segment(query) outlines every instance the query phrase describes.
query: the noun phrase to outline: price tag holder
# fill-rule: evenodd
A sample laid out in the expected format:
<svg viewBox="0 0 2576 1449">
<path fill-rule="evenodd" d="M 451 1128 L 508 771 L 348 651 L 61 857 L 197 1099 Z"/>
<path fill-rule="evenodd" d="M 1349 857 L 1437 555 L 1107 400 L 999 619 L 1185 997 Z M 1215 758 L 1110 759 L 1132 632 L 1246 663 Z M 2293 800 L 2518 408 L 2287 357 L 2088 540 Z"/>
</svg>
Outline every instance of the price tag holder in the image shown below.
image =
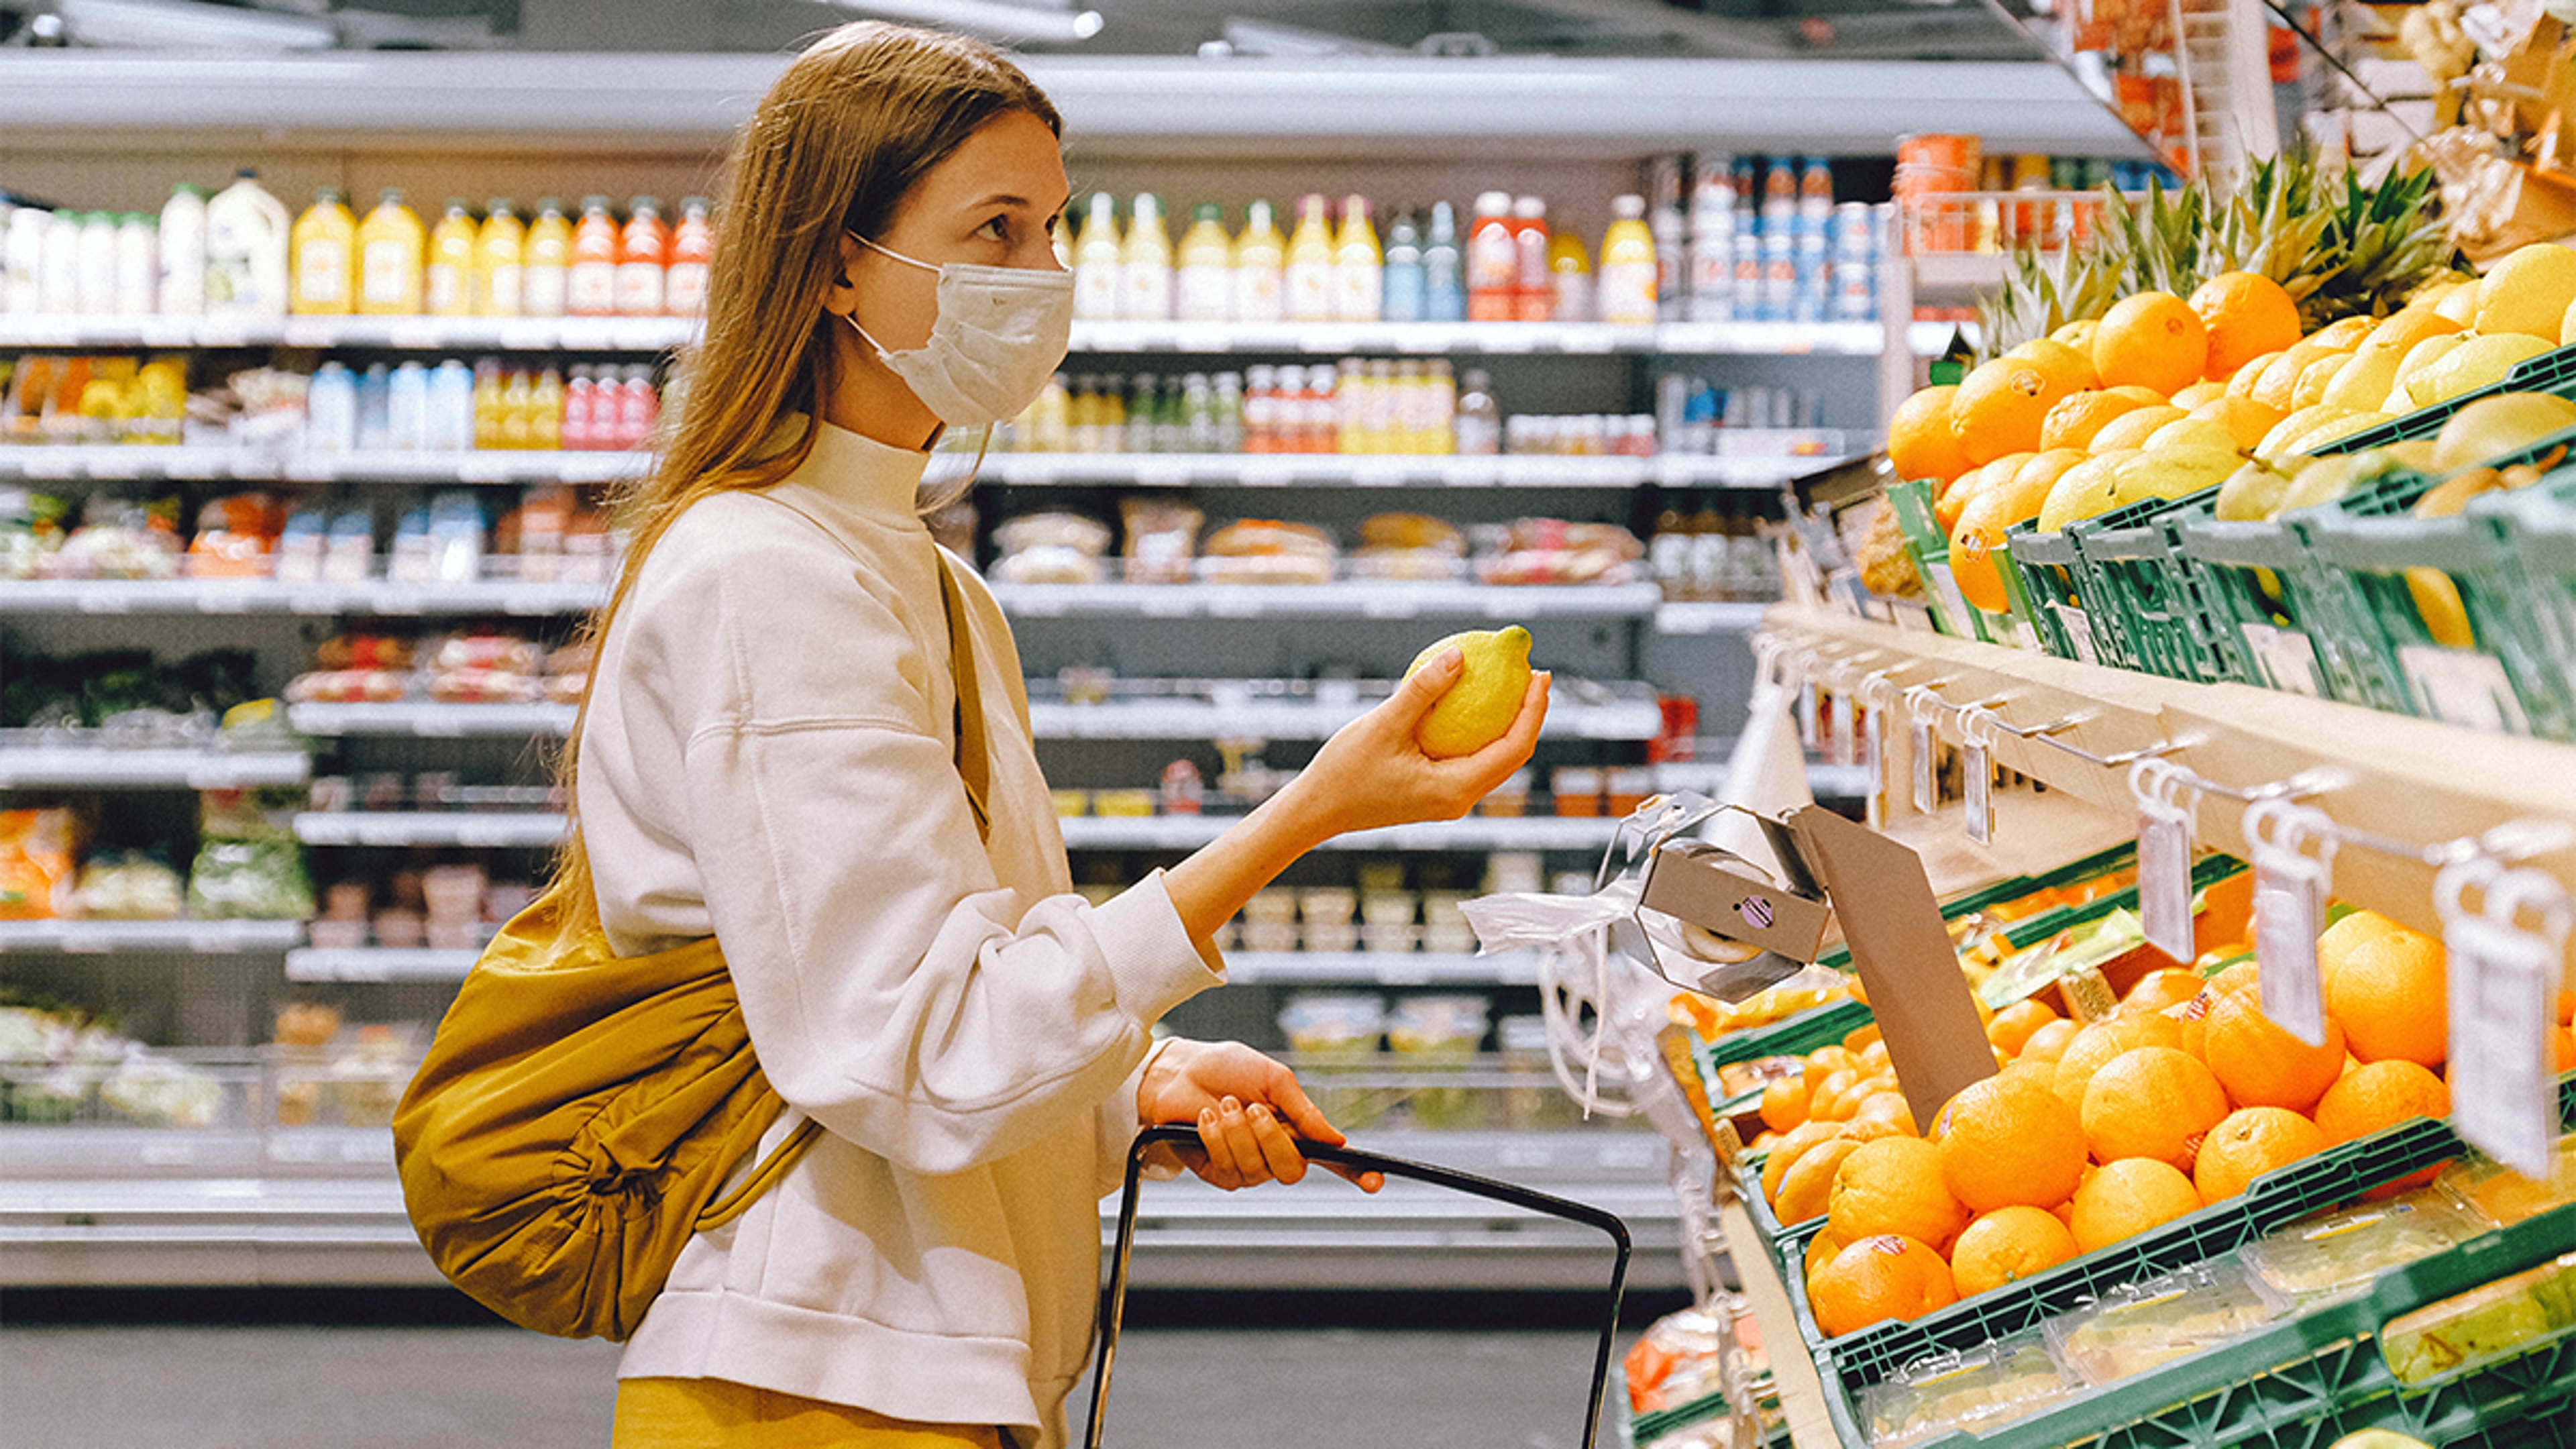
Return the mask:
<svg viewBox="0 0 2576 1449">
<path fill-rule="evenodd" d="M 2139 809 L 2137 857 L 2140 924 L 2147 943 L 2170 958 L 2188 965 L 2195 957 L 2191 903 L 2191 852 L 2193 836 L 2191 810 L 2182 800 L 2183 777 L 2174 768 L 2152 759 L 2133 764 L 2129 782 Z"/>
<path fill-rule="evenodd" d="M 2464 1140 L 2526 1177 L 2547 1177 L 2559 1128 L 2550 1036 L 2564 952 L 2576 909 L 2557 880 L 2538 869 L 2508 870 L 2484 856 L 2444 868 L 2434 890 L 2443 921 L 2449 985 L 2449 1072 L 2454 1124 Z M 2481 910 L 2469 912 L 2461 897 L 2473 888 L 2482 894 Z"/>
<path fill-rule="evenodd" d="M 1863 764 L 1868 782 L 1865 804 L 1865 822 L 1873 829 L 1883 829 L 1886 823 L 1888 801 L 1891 793 L 1886 756 L 1887 708 L 1874 703 L 1863 716 Z"/>
<path fill-rule="evenodd" d="M 1908 746 L 1912 807 L 1917 814 L 1934 814 L 1939 805 L 1935 756 L 1936 744 L 1933 723 L 1938 701 L 1928 688 L 1919 686 L 1907 691 L 1905 697 L 1908 708 Z"/>
<path fill-rule="evenodd" d="M 2336 843 L 2329 816 L 2283 799 L 2257 800 L 2246 812 L 2242 831 L 2250 844 L 2253 869 L 2253 929 L 2261 1005 L 2268 1018 L 2310 1046 L 2323 1045 L 2325 1030 L 2321 974 L 2315 945 L 2331 895 L 2332 866 Z M 2315 842 L 2315 855 L 2306 853 L 2309 841 Z"/>
<path fill-rule="evenodd" d="M 1972 737 L 1962 749 L 1963 784 L 1965 800 L 1965 830 L 1970 840 L 1981 845 L 1991 845 L 1993 836 L 1992 765 L 1989 746 L 1983 739 Z"/>
<path fill-rule="evenodd" d="M 1838 685 L 1831 693 L 1828 706 L 1826 751 L 1828 762 L 1838 767 L 1848 768 L 1855 763 L 1856 724 L 1855 718 L 1856 702 L 1852 689 Z"/>
</svg>

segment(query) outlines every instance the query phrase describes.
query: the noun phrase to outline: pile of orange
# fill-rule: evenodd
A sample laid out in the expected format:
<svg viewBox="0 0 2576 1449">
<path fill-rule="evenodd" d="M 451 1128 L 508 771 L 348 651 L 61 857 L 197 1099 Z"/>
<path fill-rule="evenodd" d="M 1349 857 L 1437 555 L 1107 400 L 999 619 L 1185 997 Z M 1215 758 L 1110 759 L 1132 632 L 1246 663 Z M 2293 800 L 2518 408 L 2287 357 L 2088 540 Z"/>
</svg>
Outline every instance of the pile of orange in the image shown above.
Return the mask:
<svg viewBox="0 0 2576 1449">
<path fill-rule="evenodd" d="M 2216 971 L 2156 970 L 2134 984 L 2111 1017 L 2078 1025 L 2034 999 L 1988 1015 L 1986 1030 L 2001 1069 L 1948 1102 L 1919 1137 L 1872 1031 L 1810 1055 L 1802 1072 L 1765 1093 L 1762 1187 L 1783 1223 L 1825 1216 L 1806 1253 L 1806 1288 L 1820 1330 L 1835 1337 L 1890 1318 L 1907 1319 L 2048 1268 L 2240 1193 L 2256 1176 L 2415 1117 L 2448 1115 L 2445 962 L 2440 942 L 2366 910 L 2342 918 L 2317 941 L 2328 1015 L 2323 1043 L 2311 1047 L 2263 1015 L 2250 961 Z M 2576 1068 L 2569 997 L 2561 998 L 2555 1044 L 2559 1069 Z"/>
</svg>

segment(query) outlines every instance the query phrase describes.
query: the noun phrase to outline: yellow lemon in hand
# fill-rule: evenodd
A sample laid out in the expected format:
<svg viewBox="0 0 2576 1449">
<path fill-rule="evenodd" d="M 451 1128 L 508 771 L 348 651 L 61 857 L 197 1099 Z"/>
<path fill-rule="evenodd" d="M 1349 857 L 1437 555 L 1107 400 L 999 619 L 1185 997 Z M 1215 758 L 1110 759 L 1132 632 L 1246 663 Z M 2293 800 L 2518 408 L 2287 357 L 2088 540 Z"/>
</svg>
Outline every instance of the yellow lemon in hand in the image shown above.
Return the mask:
<svg viewBox="0 0 2576 1449">
<path fill-rule="evenodd" d="M 1472 754 L 1503 737 L 1517 717 L 1533 675 L 1528 659 L 1532 636 L 1516 624 L 1505 629 L 1466 631 L 1443 638 L 1424 649 L 1405 672 L 1408 678 L 1451 646 L 1460 649 L 1464 663 L 1461 676 L 1417 724 L 1416 741 L 1427 756 L 1445 758 Z"/>
</svg>

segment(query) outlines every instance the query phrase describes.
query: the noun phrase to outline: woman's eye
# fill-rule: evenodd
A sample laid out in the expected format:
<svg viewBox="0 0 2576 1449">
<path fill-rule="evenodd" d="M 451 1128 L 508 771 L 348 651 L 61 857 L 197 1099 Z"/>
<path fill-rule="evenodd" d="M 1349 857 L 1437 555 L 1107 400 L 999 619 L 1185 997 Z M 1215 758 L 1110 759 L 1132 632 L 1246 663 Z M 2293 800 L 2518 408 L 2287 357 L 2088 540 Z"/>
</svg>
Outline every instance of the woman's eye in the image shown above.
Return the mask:
<svg viewBox="0 0 2576 1449">
<path fill-rule="evenodd" d="M 1008 242 L 1008 218 L 997 216 L 987 221 L 976 233 L 998 241 Z"/>
</svg>

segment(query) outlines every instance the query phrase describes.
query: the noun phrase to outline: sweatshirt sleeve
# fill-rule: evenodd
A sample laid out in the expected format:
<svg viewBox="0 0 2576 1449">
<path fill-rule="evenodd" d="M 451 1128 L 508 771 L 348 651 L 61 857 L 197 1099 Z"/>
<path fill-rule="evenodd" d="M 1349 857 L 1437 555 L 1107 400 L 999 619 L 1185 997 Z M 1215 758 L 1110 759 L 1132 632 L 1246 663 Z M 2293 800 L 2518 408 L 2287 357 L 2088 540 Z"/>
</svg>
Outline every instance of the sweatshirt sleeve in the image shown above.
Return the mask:
<svg viewBox="0 0 2576 1449">
<path fill-rule="evenodd" d="M 732 969 L 755 1050 L 781 1096 L 837 1134 L 911 1171 L 942 1175 L 990 1162 L 1086 1116 L 1105 1124 L 1119 1094 L 1133 1123 L 1133 1076 L 1146 1056 L 1153 1021 L 1217 979 L 1187 935 L 1158 875 L 1095 908 L 1073 894 L 1031 901 L 997 883 L 931 703 L 934 666 L 900 615 L 853 576 L 847 561 L 800 559 L 783 550 L 749 581 L 737 570 L 704 581 L 701 609 L 664 634 L 656 675 L 723 689 L 721 707 L 703 708 L 683 747 L 683 807 L 711 924 Z"/>
</svg>

